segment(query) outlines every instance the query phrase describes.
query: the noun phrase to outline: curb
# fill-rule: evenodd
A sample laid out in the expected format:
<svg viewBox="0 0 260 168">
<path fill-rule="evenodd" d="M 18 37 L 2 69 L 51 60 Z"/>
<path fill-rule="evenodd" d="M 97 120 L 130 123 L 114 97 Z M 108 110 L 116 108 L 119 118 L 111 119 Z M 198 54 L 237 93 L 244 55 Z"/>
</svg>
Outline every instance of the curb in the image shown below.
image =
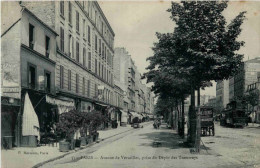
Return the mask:
<svg viewBox="0 0 260 168">
<path fill-rule="evenodd" d="M 103 139 L 101 139 L 97 141 L 87 145 L 84 147 L 80 148 L 76 150 L 73 150 L 64 154 L 53 158 L 39 163 L 33 166 L 32 168 L 37 168 L 42 166 L 47 163 L 60 159 L 68 155 L 76 152 L 87 148 L 92 146 L 98 143 L 100 143 L 100 142 L 113 137 L 119 135 L 133 130 L 131 127 L 129 130 L 122 132 L 119 133 L 105 138 Z M 142 125 L 142 126 L 146 126 L 150 124 L 150 122 L 148 123 Z M 139 128 L 140 129 L 135 129 L 137 130 L 141 129 Z"/>
</svg>

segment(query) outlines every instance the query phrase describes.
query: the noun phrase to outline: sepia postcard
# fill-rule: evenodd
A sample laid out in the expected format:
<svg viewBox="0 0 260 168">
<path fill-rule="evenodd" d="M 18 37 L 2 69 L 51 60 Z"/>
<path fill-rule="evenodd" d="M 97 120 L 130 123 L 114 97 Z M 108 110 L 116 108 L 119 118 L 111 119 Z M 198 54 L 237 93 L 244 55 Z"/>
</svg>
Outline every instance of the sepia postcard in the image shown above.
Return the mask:
<svg viewBox="0 0 260 168">
<path fill-rule="evenodd" d="M 42 0 L 26 1 L 3 1 L 1 6 L 1 168 L 8 168 L 129 168 L 260 168 L 260 1 L 218 1 L 204 0 L 198 1 L 186 0 L 182 1 L 154 0 L 138 1 L 134 0 L 74 1 Z"/>
</svg>

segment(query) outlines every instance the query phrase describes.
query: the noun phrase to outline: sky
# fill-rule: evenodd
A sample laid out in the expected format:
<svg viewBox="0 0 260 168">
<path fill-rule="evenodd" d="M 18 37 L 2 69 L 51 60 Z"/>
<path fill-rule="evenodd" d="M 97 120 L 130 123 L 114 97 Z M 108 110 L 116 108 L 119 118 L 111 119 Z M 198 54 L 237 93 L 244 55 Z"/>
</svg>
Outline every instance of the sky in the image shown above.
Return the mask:
<svg viewBox="0 0 260 168">
<path fill-rule="evenodd" d="M 98 1 L 115 34 L 115 47 L 125 47 L 132 57 L 140 73 L 146 72 L 146 67 L 150 64 L 145 60 L 149 57 L 153 55 L 152 47 L 154 42 L 158 42 L 155 34 L 156 32 L 165 33 L 169 33 L 173 32 L 175 24 L 170 18 L 170 13 L 165 11 L 171 7 L 171 1 Z M 246 19 L 242 26 L 242 31 L 239 40 L 245 41 L 245 46 L 240 49 L 239 53 L 245 54 L 244 60 L 260 57 L 260 2 L 254 1 L 241 1 L 237 2 L 231 1 L 223 14 L 226 18 L 228 23 L 231 20 L 242 11 L 247 11 Z M 213 81 L 213 86 L 202 91 L 201 94 L 216 95 L 216 85 Z M 151 87 L 151 84 L 147 85 Z"/>
</svg>

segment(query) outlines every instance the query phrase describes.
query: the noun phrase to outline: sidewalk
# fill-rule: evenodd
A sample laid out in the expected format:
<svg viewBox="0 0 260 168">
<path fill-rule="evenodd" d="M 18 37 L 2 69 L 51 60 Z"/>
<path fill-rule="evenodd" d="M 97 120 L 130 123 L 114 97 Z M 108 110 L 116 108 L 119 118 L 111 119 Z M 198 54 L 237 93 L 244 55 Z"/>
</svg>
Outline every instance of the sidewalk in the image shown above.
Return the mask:
<svg viewBox="0 0 260 168">
<path fill-rule="evenodd" d="M 24 147 L 14 148 L 7 150 L 2 149 L 1 152 L 1 167 L 4 168 L 29 168 L 34 166 L 40 163 L 45 162 L 51 160 L 56 160 L 56 159 L 64 157 L 64 156 L 75 152 L 81 149 L 77 148 L 68 152 L 60 152 L 59 149 L 59 143 L 57 143 L 57 147 L 55 143 L 54 146 L 50 145 L 51 146 L 42 146 L 35 148 Z M 125 127 L 119 127 L 116 129 L 102 130 L 98 131 L 99 133 L 99 139 L 101 140 L 105 140 L 111 137 L 128 131 L 133 129 L 130 124 Z M 141 125 L 145 125 L 151 123 L 149 122 L 143 122 L 145 123 L 141 123 Z M 95 143 L 85 146 L 88 147 L 94 144 Z"/>
</svg>

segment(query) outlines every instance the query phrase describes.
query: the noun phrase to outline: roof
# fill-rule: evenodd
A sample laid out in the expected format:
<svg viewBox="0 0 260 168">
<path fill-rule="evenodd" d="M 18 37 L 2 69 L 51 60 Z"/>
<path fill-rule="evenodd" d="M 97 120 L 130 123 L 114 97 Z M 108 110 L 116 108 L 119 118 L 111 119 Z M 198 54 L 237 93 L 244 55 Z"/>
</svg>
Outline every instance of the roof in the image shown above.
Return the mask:
<svg viewBox="0 0 260 168">
<path fill-rule="evenodd" d="M 112 33 L 113 36 L 115 36 L 115 34 L 107 19 L 104 14 L 98 2 L 97 1 L 93 1 L 97 4 L 96 5 L 98 8 L 101 14 L 109 28 Z"/>
<path fill-rule="evenodd" d="M 260 57 L 258 57 L 251 59 L 243 62 L 247 63 L 260 63 Z"/>
<path fill-rule="evenodd" d="M 23 7 L 23 11 L 27 12 L 27 13 L 33 17 L 38 21 L 46 28 L 50 31 L 57 36 L 59 35 L 55 32 L 57 31 L 55 31 L 41 20 L 28 9 L 25 7 Z"/>
</svg>

